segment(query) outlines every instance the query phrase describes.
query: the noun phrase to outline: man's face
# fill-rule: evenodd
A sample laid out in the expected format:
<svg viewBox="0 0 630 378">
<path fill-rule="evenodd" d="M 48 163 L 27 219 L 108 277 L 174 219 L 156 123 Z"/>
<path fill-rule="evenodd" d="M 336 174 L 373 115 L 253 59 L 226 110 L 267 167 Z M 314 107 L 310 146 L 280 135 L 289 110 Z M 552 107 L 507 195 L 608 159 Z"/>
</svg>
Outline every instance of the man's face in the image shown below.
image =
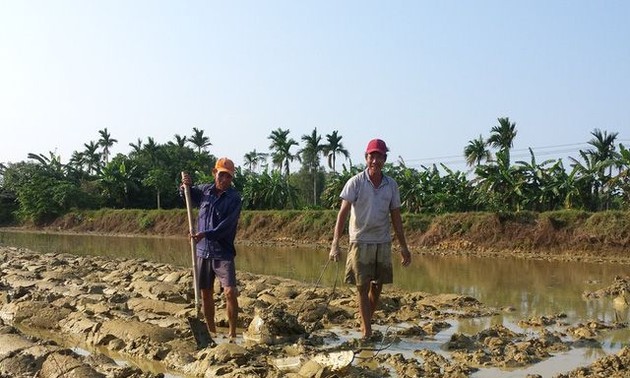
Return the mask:
<svg viewBox="0 0 630 378">
<path fill-rule="evenodd" d="M 370 173 L 377 172 L 381 171 L 383 167 L 386 160 L 386 156 L 378 152 L 373 152 L 366 154 L 366 164 Z"/>
<path fill-rule="evenodd" d="M 232 182 L 232 177 L 229 173 L 220 171 L 218 171 L 214 173 L 215 183 L 215 185 L 218 190 L 223 191 L 227 190 L 230 186 Z"/>
</svg>

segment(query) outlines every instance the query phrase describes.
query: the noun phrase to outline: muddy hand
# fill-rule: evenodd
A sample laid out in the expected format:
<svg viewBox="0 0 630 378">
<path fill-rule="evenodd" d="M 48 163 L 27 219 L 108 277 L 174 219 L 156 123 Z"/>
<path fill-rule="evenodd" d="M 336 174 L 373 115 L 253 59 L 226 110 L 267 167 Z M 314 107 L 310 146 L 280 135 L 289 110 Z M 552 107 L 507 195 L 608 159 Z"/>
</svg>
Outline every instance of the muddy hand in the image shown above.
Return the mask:
<svg viewBox="0 0 630 378">
<path fill-rule="evenodd" d="M 401 249 L 401 263 L 403 267 L 409 266 L 411 262 L 411 255 L 407 247 L 405 247 Z"/>
<path fill-rule="evenodd" d="M 200 241 L 205 237 L 204 233 L 200 233 L 202 232 L 194 234 L 189 234 L 189 237 L 196 243 L 198 243 Z"/>
<path fill-rule="evenodd" d="M 339 260 L 340 252 L 338 245 L 333 245 L 331 248 L 329 255 L 329 260 L 335 261 L 336 262 Z"/>
<path fill-rule="evenodd" d="M 182 175 L 182 185 L 185 186 L 190 186 L 192 185 L 192 181 L 189 174 L 185 172 L 183 172 Z"/>
</svg>

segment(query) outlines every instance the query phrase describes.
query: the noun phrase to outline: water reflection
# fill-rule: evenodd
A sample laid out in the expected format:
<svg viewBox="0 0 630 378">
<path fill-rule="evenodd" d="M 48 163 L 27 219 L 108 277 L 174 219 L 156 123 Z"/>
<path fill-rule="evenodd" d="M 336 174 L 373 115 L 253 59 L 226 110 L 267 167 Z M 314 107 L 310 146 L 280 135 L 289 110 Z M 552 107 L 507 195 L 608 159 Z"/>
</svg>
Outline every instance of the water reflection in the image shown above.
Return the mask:
<svg viewBox="0 0 630 378">
<path fill-rule="evenodd" d="M 487 305 L 499 308 L 511 306 L 516 310 L 488 320 L 491 324 L 517 321 L 526 317 L 566 313 L 568 322 L 593 319 L 610 322 L 615 320 L 626 321 L 630 320 L 628 309 L 615 312 L 610 299 L 585 301 L 581 294 L 586 290 L 594 290 L 611 284 L 615 275 L 627 276 L 627 267 L 615 264 L 568 262 L 498 258 L 415 256 L 412 265 L 405 270 L 395 263 L 395 286 L 410 291 L 422 291 L 432 293 L 458 293 L 474 297 Z M 132 237 L 19 232 L 4 231 L 0 232 L 0 245 L 24 247 L 43 252 L 69 253 L 80 255 L 101 255 L 117 258 L 139 258 L 187 267 L 191 265 L 190 247 L 186 238 Z M 328 248 L 273 247 L 237 245 L 237 266 L 239 270 L 260 274 L 275 275 L 314 284 L 321 277 L 321 285 L 342 284 L 343 263 L 327 263 Z M 462 322 L 459 327 L 469 328 Z"/>
<path fill-rule="evenodd" d="M 399 269 L 396 273 L 397 283 L 400 287 L 411 290 L 421 289 L 431 292 L 452 292 L 470 295 L 488 305 L 498 307 L 513 306 L 516 310 L 511 317 L 526 317 L 564 313 L 569 317 L 569 321 L 576 319 L 588 319 L 611 320 L 614 316 L 611 300 L 597 300 L 587 301 L 582 298 L 582 292 L 595 290 L 611 284 L 615 275 L 627 275 L 627 267 L 614 264 L 542 261 L 504 258 L 436 257 L 417 257 L 412 270 Z M 628 320 L 628 314 L 626 310 L 621 320 Z"/>
</svg>

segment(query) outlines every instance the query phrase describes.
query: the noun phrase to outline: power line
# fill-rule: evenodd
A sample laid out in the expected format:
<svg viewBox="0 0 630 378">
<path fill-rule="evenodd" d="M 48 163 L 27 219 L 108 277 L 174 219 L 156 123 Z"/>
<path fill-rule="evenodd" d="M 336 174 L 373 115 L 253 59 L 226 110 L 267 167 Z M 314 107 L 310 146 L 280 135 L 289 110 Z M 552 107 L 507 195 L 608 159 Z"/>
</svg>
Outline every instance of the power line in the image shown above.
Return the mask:
<svg viewBox="0 0 630 378">
<path fill-rule="evenodd" d="M 535 147 L 530 147 L 533 149 L 539 150 L 540 149 L 559 148 L 560 147 L 575 147 L 588 144 L 587 142 L 584 142 L 580 143 L 574 143 L 558 145 L 547 146 Z M 526 151 L 530 148 L 524 148 L 522 149 L 515 149 L 514 151 L 522 150 Z"/>
<path fill-rule="evenodd" d="M 512 153 L 511 156 L 517 156 L 519 152 L 528 152 L 530 148 L 535 152 L 539 150 L 564 147 L 572 147 L 585 146 L 583 147 L 592 146 L 586 142 L 581 143 L 575 143 L 555 145 L 514 149 L 511 150 L 512 152 L 516 152 L 516 154 Z M 463 154 L 459 155 L 449 155 L 433 157 L 419 158 L 405 159 L 406 162 L 425 161 L 433 161 L 441 159 L 452 159 L 461 158 Z M 563 149 L 549 151 L 541 153 L 541 155 L 545 154 L 546 155 L 557 153 L 571 152 L 576 151 L 574 148 L 570 149 L 563 148 Z M 630 142 L 630 140 L 618 140 L 618 142 Z M 528 156 L 529 154 L 524 155 Z"/>
<path fill-rule="evenodd" d="M 405 161 L 413 162 L 416 161 L 432 161 L 442 159 L 451 159 L 462 158 L 463 153 L 460 155 L 451 155 L 434 157 L 420 158 L 405 159 Z M 531 147 L 532 150 L 536 151 L 536 150 L 553 148 L 566 147 L 573 147 L 585 145 L 589 143 L 573 143 L 569 144 L 565 144 L 547 146 L 535 147 Z M 514 152 L 529 151 L 529 148 L 524 148 L 520 149 L 516 149 L 510 150 Z M 569 150 L 573 152 L 573 149 Z"/>
<path fill-rule="evenodd" d="M 576 147 L 583 147 L 594 148 L 589 142 L 582 142 L 580 143 L 573 143 L 554 145 L 535 147 L 516 149 L 511 150 L 511 158 L 522 158 L 531 156 L 529 152 L 530 148 L 534 153 L 534 157 L 565 155 L 563 154 L 573 153 L 578 154 L 581 149 L 576 149 Z M 462 153 L 461 155 L 449 155 L 434 157 L 419 158 L 405 159 L 401 157 L 407 166 L 429 166 L 435 164 L 445 164 L 448 168 L 449 164 L 460 165 L 468 165 Z M 626 142 L 630 142 L 630 139 L 620 139 L 616 141 L 620 143 Z M 541 151 L 541 150 L 553 149 L 548 151 Z"/>
</svg>

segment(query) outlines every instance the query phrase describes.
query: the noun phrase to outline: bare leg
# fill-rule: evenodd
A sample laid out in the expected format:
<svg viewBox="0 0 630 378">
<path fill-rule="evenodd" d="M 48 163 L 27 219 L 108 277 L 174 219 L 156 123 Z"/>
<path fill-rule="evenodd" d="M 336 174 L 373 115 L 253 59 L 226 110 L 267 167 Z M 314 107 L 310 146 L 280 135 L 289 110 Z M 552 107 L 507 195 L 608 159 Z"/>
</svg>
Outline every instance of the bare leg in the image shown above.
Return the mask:
<svg viewBox="0 0 630 378">
<path fill-rule="evenodd" d="M 371 315 L 372 313 L 370 300 L 369 296 L 369 292 L 370 284 L 366 284 L 357 286 L 358 292 L 359 312 L 361 325 L 361 329 L 364 338 L 369 338 L 372 332 L 371 327 Z"/>
<path fill-rule="evenodd" d="M 213 288 L 208 289 L 201 289 L 201 293 L 204 318 L 209 332 L 212 334 L 216 333 L 215 316 L 215 307 L 213 295 Z"/>
<path fill-rule="evenodd" d="M 375 311 L 379 303 L 380 295 L 381 294 L 383 285 L 380 283 L 372 283 L 370 286 L 369 296 L 370 306 L 370 320 L 372 319 Z"/>
<path fill-rule="evenodd" d="M 229 337 L 232 338 L 236 337 L 237 322 L 238 314 L 238 302 L 237 298 L 238 292 L 236 287 L 231 286 L 231 287 L 224 287 L 224 293 L 226 300 L 226 310 L 228 319 L 229 327 Z"/>
<path fill-rule="evenodd" d="M 361 321 L 361 329 L 364 338 L 369 338 L 372 334 L 372 330 L 371 326 L 373 315 L 378 305 L 381 292 L 382 292 L 382 284 L 376 283 L 369 283 L 367 284 L 358 286 L 358 292 L 359 310 Z"/>
</svg>

